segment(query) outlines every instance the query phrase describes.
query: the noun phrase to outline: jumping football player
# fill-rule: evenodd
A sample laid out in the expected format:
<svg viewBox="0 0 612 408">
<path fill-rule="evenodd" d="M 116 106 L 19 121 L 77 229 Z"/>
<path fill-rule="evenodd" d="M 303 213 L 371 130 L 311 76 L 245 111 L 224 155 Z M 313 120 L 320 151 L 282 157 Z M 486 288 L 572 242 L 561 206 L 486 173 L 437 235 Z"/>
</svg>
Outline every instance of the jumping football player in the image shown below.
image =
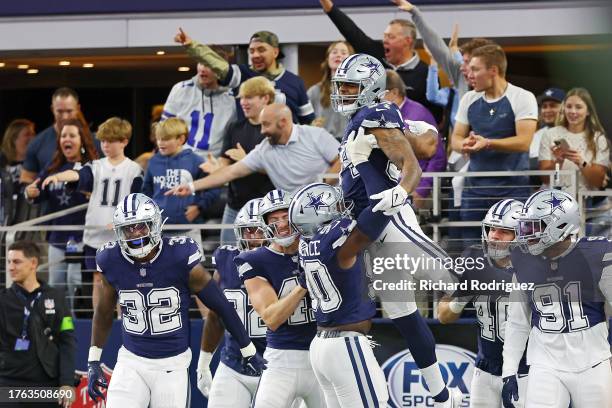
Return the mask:
<svg viewBox="0 0 612 408">
<path fill-rule="evenodd" d="M 404 122 L 397 106 L 389 102 L 381 102 L 385 90 L 386 74 L 382 65 L 377 59 L 365 54 L 355 54 L 346 58 L 337 69 L 332 79 L 332 89 L 331 100 L 334 110 L 348 116 L 349 120 L 340 150 L 342 165 L 340 177 L 344 197 L 354 203 L 352 214 L 356 220 L 369 203 L 366 186 L 357 169 L 359 162 L 369 161 L 377 172 L 384 177 L 387 189 L 371 198 L 380 200 L 372 211 L 382 211 L 394 217 L 378 238 L 378 242 L 406 243 L 406 251 L 414 251 L 432 258 L 447 258 L 446 254 L 421 231 L 413 210 L 407 201 L 408 195 L 419 182 L 421 171 L 408 138 L 404 133 Z M 437 407 L 455 407 L 461 403 L 462 395 L 458 388 L 449 393 L 437 362 L 434 337 L 422 316 L 418 312 L 413 291 L 406 291 L 407 301 L 399 302 L 381 301 L 383 309 L 393 321 L 405 340 L 426 382 Z M 364 132 L 372 141 L 369 147 L 353 149 L 349 156 L 346 146 L 349 136 Z M 409 122 L 410 132 L 415 133 L 436 132 L 431 126 L 423 122 Z M 396 271 L 406 274 L 406 279 L 413 279 L 408 271 Z M 428 271 L 433 275 L 447 271 Z M 388 254 L 391 258 L 396 254 Z"/>
<path fill-rule="evenodd" d="M 197 244 L 188 237 L 162 237 L 162 223 L 161 211 L 155 202 L 143 193 L 127 195 L 117 207 L 113 219 L 117 241 L 109 242 L 98 251 L 96 260 L 101 279 L 94 289 L 99 293 L 92 324 L 92 337 L 88 360 L 88 393 L 95 400 L 104 395 L 100 389 L 107 386 L 100 364 L 102 349 L 110 333 L 115 306 L 118 300 L 122 310 L 122 331 L 123 345 L 119 351 L 107 397 L 106 408 L 138 407 L 184 407 L 189 405 L 190 391 L 188 370 L 191 360 L 188 310 L 192 294 L 217 313 L 239 345 L 245 366 L 255 375 L 265 368 L 265 361 L 258 354 L 233 307 L 206 270 L 200 264 L 202 255 Z"/>
</svg>

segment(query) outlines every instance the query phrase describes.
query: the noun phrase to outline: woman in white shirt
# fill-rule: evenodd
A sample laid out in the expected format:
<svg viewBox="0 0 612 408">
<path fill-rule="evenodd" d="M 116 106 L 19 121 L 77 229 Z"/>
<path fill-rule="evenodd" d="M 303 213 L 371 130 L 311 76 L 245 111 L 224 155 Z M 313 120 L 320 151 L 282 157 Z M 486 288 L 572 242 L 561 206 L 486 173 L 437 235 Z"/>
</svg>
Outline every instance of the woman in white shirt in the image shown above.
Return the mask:
<svg viewBox="0 0 612 408">
<path fill-rule="evenodd" d="M 539 154 L 539 166 L 541 170 L 554 170 L 557 162 L 562 170 L 579 170 L 579 184 L 581 188 L 598 190 L 605 185 L 605 176 L 609 163 L 609 146 L 603 128 L 600 122 L 590 93 L 585 88 L 574 88 L 568 92 L 563 102 L 562 108 L 557 121 L 557 126 L 546 130 L 542 137 Z M 569 177 L 561 177 L 561 184 L 566 187 L 569 183 Z M 543 177 L 543 182 L 548 184 L 548 177 Z"/>
</svg>

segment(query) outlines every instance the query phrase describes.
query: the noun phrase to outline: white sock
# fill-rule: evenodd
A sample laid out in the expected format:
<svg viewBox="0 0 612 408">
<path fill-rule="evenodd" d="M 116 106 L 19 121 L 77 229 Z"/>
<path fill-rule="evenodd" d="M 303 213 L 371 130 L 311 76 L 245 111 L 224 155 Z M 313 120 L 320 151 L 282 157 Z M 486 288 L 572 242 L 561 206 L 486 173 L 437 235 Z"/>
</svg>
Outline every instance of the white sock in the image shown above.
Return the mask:
<svg viewBox="0 0 612 408">
<path fill-rule="evenodd" d="M 420 371 L 426 382 L 430 392 L 431 396 L 435 396 L 441 393 L 446 387 L 446 385 L 442 377 L 440 369 L 437 362 L 425 368 L 421 368 Z"/>
</svg>

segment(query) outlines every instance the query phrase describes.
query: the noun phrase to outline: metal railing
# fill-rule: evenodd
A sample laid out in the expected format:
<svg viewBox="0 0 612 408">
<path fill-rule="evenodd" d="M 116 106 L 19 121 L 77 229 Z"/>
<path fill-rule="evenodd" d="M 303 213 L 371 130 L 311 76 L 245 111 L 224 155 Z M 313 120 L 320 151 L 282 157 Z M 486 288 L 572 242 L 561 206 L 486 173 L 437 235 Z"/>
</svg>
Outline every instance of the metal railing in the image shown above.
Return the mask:
<svg viewBox="0 0 612 408">
<path fill-rule="evenodd" d="M 578 188 L 578 177 L 577 172 L 568 170 L 563 171 L 543 171 L 535 170 L 520 172 L 430 172 L 423 173 L 422 177 L 429 177 L 433 179 L 431 194 L 426 200 L 429 204 L 427 209 L 418 212 L 423 216 L 421 226 L 435 242 L 440 243 L 443 230 L 460 229 L 467 227 L 480 227 L 480 221 L 465 221 L 449 220 L 448 216 L 454 211 L 459 211 L 451 203 L 449 183 L 444 183 L 445 179 L 456 177 L 502 177 L 525 176 L 547 176 L 559 181 L 560 176 L 566 176 L 571 182 L 567 185 L 561 187 L 579 200 L 581 210 L 582 232 L 586 230 L 589 224 L 589 220 L 596 216 L 598 225 L 609 231 L 612 224 L 612 206 L 607 198 L 612 196 L 612 191 L 591 191 Z M 6 254 L 6 250 L 15 239 L 17 232 L 34 231 L 69 231 L 89 229 L 107 229 L 108 225 L 66 225 L 56 226 L 40 224 L 74 212 L 80 211 L 87 207 L 87 203 L 72 208 L 39 217 L 11 226 L 0 226 L 0 233 L 7 232 L 4 244 L 5 250 L 0 252 Z M 187 224 L 165 225 L 164 230 L 192 230 L 207 231 L 233 228 L 232 224 L 218 224 Z M 586 206 L 587 201 L 594 197 L 606 197 L 605 204 L 593 209 Z M 210 252 L 219 244 L 219 240 L 204 240 L 205 252 Z M 6 277 L 6 286 L 13 284 L 7 272 Z M 325 174 L 323 178 L 335 178 L 337 174 Z M 535 184 L 531 188 L 535 191 L 539 186 Z M 93 273 L 93 271 L 82 270 L 86 273 Z M 44 242 L 40 242 L 41 245 L 49 245 Z M 430 311 L 432 297 L 429 304 Z M 608 231 L 605 235 L 611 235 Z"/>
</svg>

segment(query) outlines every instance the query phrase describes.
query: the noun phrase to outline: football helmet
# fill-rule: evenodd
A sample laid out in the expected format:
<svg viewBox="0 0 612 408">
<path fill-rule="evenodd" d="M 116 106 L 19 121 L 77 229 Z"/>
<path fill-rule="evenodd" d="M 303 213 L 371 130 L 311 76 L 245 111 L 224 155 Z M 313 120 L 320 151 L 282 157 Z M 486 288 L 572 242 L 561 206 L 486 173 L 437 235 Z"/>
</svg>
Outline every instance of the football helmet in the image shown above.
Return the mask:
<svg viewBox="0 0 612 408">
<path fill-rule="evenodd" d="M 518 243 L 527 246 L 528 251 L 533 255 L 539 255 L 546 249 L 559 242 L 564 241 L 568 236 L 579 234 L 580 224 L 580 216 L 578 203 L 571 195 L 563 191 L 554 189 L 547 189 L 535 193 L 527 199 L 519 216 L 519 228 Z"/>
<path fill-rule="evenodd" d="M 344 59 L 338 67 L 331 80 L 332 86 L 331 101 L 334 111 L 342 114 L 348 116 L 352 114 L 362 107 L 367 106 L 381 99 L 386 91 L 386 73 L 382 64 L 375 58 L 366 54 L 353 54 Z M 358 85 L 358 90 L 356 94 L 344 95 L 340 94 L 340 88 L 343 83 L 350 83 Z"/>
<path fill-rule="evenodd" d="M 261 198 L 257 198 L 248 201 L 239 211 L 234 222 L 234 231 L 238 245 L 238 246 L 242 251 L 250 249 L 254 246 L 261 246 L 266 241 L 265 234 L 266 227 L 259 216 L 259 212 L 263 199 Z M 261 239 L 255 238 L 244 238 L 244 234 L 246 231 L 249 235 L 253 235 L 260 231 L 262 237 Z"/>
<path fill-rule="evenodd" d="M 113 228 L 121 249 L 124 254 L 137 258 L 142 258 L 147 256 L 161 241 L 163 222 L 160 208 L 152 199 L 145 195 L 140 193 L 133 193 L 128 195 L 117 206 L 113 218 Z"/>
<path fill-rule="evenodd" d="M 484 253 L 491 259 L 501 259 L 510 256 L 510 245 L 517 242 L 518 233 L 519 215 L 521 213 L 523 205 L 520 201 L 512 199 L 504 199 L 494 204 L 488 211 L 482 222 L 482 241 Z M 514 231 L 514 239 L 509 242 L 493 241 L 489 239 L 489 233 L 491 228 L 505 229 Z"/>
<path fill-rule="evenodd" d="M 299 234 L 299 231 L 293 230 L 289 222 L 288 215 L 286 215 L 286 220 L 278 221 L 270 224 L 267 220 L 269 214 L 278 210 L 288 210 L 291 200 L 291 194 L 278 188 L 269 192 L 263 197 L 259 212 L 259 216 L 262 223 L 266 226 L 265 231 L 266 238 L 284 247 L 290 246 Z M 289 229 L 289 235 L 285 236 L 282 235 L 281 226 L 286 222 Z"/>
<path fill-rule="evenodd" d="M 350 211 L 345 205 L 341 191 L 334 187 L 324 183 L 313 183 L 303 187 L 295 193 L 289 208 L 289 219 L 293 229 L 299 231 L 302 236 L 306 238 L 312 238 L 321 226 L 337 219 L 350 215 Z"/>
</svg>

